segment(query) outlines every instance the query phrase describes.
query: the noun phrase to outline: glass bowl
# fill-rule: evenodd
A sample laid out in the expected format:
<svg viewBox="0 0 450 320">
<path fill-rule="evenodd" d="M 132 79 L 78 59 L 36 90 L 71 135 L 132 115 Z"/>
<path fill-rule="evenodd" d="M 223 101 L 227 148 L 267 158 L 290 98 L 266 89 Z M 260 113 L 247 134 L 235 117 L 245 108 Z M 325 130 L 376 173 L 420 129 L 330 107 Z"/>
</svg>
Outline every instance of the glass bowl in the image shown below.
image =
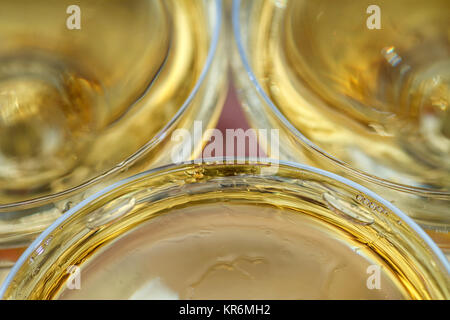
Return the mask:
<svg viewBox="0 0 450 320">
<path fill-rule="evenodd" d="M 78 1 L 78 8 L 81 12 L 81 29 L 67 29 L 77 11 L 53 0 L 36 3 L 24 0 L 12 3 L 3 1 L 0 55 L 0 100 L 12 109 L 14 100 L 20 102 L 10 115 L 4 107 L 0 113 L 0 271 L 2 275 L 14 262 L 29 243 L 55 220 L 77 203 L 114 182 L 136 173 L 172 162 L 172 152 L 178 148 L 189 149 L 171 137 L 177 129 L 194 130 L 194 123 L 200 123 L 204 131 L 215 126 L 221 111 L 227 87 L 227 63 L 225 54 L 222 1 L 166 1 L 132 0 L 125 4 L 121 1 Z M 195 158 L 203 146 L 205 136 L 191 142 L 190 152 L 181 155 L 183 161 Z M 22 158 L 4 156 L 9 152 L 23 152 Z M 36 107 L 37 116 L 26 113 Z M 37 143 L 36 154 L 30 149 Z M 18 78 L 20 83 L 10 82 Z"/>
<path fill-rule="evenodd" d="M 443 254 L 418 225 L 391 204 L 362 186 L 326 171 L 294 163 L 273 161 L 228 161 L 209 159 L 202 163 L 191 162 L 154 169 L 116 183 L 81 202 L 58 219 L 36 239 L 18 260 L 0 289 L 2 299 L 345 299 L 449 299 L 450 266 Z"/>
<path fill-rule="evenodd" d="M 235 46 L 232 61 L 236 85 L 249 121 L 253 128 L 279 130 L 280 142 L 279 158 L 299 162 L 334 172 L 362 184 L 393 203 L 425 228 L 446 253 L 450 256 L 450 199 L 448 158 L 441 155 L 449 140 L 434 134 L 417 133 L 417 128 L 425 132 L 440 123 L 444 132 L 450 118 L 443 100 L 434 99 L 438 93 L 444 94 L 448 70 L 448 51 L 440 50 L 448 45 L 440 35 L 448 31 L 448 12 L 435 4 L 448 5 L 444 0 L 427 3 L 402 1 L 389 3 L 380 1 L 343 2 L 333 6 L 333 1 L 256 1 L 234 0 L 232 9 Z M 421 103 L 409 117 L 397 110 L 383 109 L 398 106 L 394 98 L 397 89 L 414 103 Z M 382 25 L 381 31 L 366 28 L 366 19 L 370 18 L 369 3 L 381 7 Z M 347 121 L 347 113 L 358 114 L 358 120 Z M 434 22 L 423 29 L 422 20 Z M 356 86 L 362 86 L 359 91 L 346 92 Z M 421 158 L 416 161 L 409 159 L 412 154 Z M 265 59 L 259 57 L 268 46 Z M 441 156 L 437 158 L 435 148 L 440 148 Z M 400 131 L 391 132 L 395 126 L 400 126 Z M 426 107 L 427 98 L 434 106 Z M 271 158 L 279 157 L 267 150 Z M 434 73 L 436 81 L 428 81 Z M 377 92 L 376 85 L 385 86 Z M 422 100 L 415 93 L 418 89 Z M 401 78 L 396 72 L 404 72 Z M 396 6 L 405 10 L 394 10 Z M 367 105 L 375 106 L 373 111 Z M 439 161 L 440 166 L 432 163 Z"/>
</svg>

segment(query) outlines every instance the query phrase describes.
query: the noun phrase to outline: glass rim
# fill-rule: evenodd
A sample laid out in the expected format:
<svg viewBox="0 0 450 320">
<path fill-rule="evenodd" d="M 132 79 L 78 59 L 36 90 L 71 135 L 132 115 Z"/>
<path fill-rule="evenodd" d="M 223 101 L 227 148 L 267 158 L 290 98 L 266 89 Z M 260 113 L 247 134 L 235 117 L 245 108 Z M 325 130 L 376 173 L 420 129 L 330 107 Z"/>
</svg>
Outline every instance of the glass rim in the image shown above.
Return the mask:
<svg viewBox="0 0 450 320">
<path fill-rule="evenodd" d="M 405 192 L 422 195 L 425 193 L 427 196 L 438 197 L 443 197 L 450 200 L 450 190 L 435 190 L 421 187 L 417 187 L 399 183 L 384 179 L 361 170 L 354 168 L 349 164 L 335 157 L 318 146 L 300 132 L 282 113 L 265 91 L 258 80 L 252 68 L 242 41 L 241 32 L 240 12 L 242 0 L 233 0 L 232 9 L 232 26 L 235 42 L 239 56 L 250 81 L 254 86 L 258 94 L 277 118 L 287 130 L 314 152 L 325 158 L 344 170 L 357 177 L 363 179 L 381 186 L 399 190 Z"/>
<path fill-rule="evenodd" d="M 158 145 L 161 140 L 166 136 L 167 131 L 175 125 L 175 124 L 187 110 L 196 96 L 201 87 L 205 81 L 215 57 L 218 49 L 222 26 L 223 12 L 223 0 L 212 0 L 214 6 L 216 18 L 215 22 L 211 29 L 212 31 L 207 56 L 201 71 L 200 75 L 185 101 L 173 116 L 152 138 L 136 151 L 124 160 L 103 172 L 73 187 L 54 193 L 47 195 L 26 200 L 8 203 L 4 204 L 0 204 L 0 213 L 10 210 L 25 209 L 47 203 L 51 201 L 74 193 L 87 188 L 128 167 L 133 164 L 136 160 L 140 159 L 142 155 Z M 148 93 L 148 87 L 139 98 L 137 98 L 131 105 L 141 100 Z"/>
<path fill-rule="evenodd" d="M 292 170 L 298 170 L 320 175 L 340 183 L 364 194 L 370 197 L 388 209 L 399 218 L 423 240 L 424 244 L 431 252 L 448 274 L 450 274 L 450 263 L 439 248 L 431 239 L 428 235 L 415 221 L 389 202 L 374 192 L 359 184 L 336 174 L 314 167 L 289 161 L 282 161 L 266 158 L 251 159 L 247 158 L 238 159 L 225 157 L 223 158 L 212 158 L 193 160 L 183 162 L 176 164 L 170 164 L 148 170 L 137 174 L 114 183 L 83 200 L 65 213 L 57 219 L 36 238 L 21 255 L 12 268 L 0 287 L 0 299 L 3 299 L 7 289 L 22 266 L 26 263 L 28 259 L 51 233 L 58 229 L 60 225 L 67 221 L 75 214 L 93 202 L 105 195 L 124 186 L 142 179 L 156 177 L 181 170 L 186 167 L 192 165 L 204 166 L 213 165 L 230 166 L 274 165 L 282 165 L 287 167 Z"/>
</svg>

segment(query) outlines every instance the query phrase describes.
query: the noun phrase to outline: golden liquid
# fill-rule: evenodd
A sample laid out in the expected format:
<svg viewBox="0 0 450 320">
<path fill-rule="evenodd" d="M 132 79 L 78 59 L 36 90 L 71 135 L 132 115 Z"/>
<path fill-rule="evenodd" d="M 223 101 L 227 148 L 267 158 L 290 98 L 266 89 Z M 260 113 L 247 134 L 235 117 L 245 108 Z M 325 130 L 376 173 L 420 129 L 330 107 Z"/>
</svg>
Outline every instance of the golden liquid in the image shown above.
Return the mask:
<svg viewBox="0 0 450 320">
<path fill-rule="evenodd" d="M 367 268 L 377 260 L 374 254 L 346 236 L 336 237 L 324 223 L 288 210 L 240 205 L 215 204 L 207 206 L 195 206 L 177 210 L 152 220 L 120 238 L 113 244 L 97 253 L 81 266 L 80 280 L 81 288 L 77 291 L 63 286 L 56 298 L 63 299 L 401 299 L 407 296 L 395 283 L 387 266 L 381 267 L 380 280 L 380 289 L 368 289 L 367 284 Z"/>
<path fill-rule="evenodd" d="M 381 203 L 335 180 L 322 175 L 281 165 L 275 176 L 263 174 L 268 164 L 228 165 L 211 163 L 206 165 L 191 164 L 162 169 L 155 174 L 142 176 L 98 198 L 76 212 L 48 234 L 25 258 L 5 290 L 3 298 L 10 299 L 168 299 L 283 298 L 290 299 L 337 298 L 398 299 L 444 299 L 448 297 L 449 277 L 445 267 L 415 231 Z M 373 265 L 379 266 L 380 288 L 370 289 L 367 284 L 373 272 L 367 269 Z M 74 287 L 69 270 L 75 266 L 79 268 L 80 288 Z"/>
<path fill-rule="evenodd" d="M 449 191 L 450 185 L 450 2 L 445 0 L 417 1 L 349 1 L 320 0 L 316 1 L 293 0 L 289 1 L 263 1 L 254 3 L 256 13 L 252 18 L 250 51 L 251 63 L 260 82 L 274 103 L 294 126 L 307 138 L 330 155 L 365 173 L 400 184 L 440 191 Z M 379 5 L 381 12 L 381 30 L 370 30 L 365 23 L 370 15 L 365 12 L 370 5 Z"/>
<path fill-rule="evenodd" d="M 59 0 L 37 1 L 26 0 L 12 1 L 0 1 L 0 205 L 42 197 L 72 188 L 107 171 L 122 162 L 142 147 L 164 127 L 187 98 L 197 80 L 205 62 L 209 44 L 208 24 L 204 4 L 194 1 L 159 1 L 155 0 L 109 1 L 77 1 L 81 11 L 81 30 L 69 30 L 66 26 L 67 8 L 72 2 Z"/>
</svg>

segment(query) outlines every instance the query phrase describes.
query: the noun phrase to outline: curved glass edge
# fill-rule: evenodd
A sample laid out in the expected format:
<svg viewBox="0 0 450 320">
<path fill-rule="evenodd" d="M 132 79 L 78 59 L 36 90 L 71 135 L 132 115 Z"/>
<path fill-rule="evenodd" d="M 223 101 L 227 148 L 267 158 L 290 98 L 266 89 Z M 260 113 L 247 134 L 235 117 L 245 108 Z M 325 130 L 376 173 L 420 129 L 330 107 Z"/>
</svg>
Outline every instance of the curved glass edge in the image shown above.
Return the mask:
<svg viewBox="0 0 450 320">
<path fill-rule="evenodd" d="M 346 163 L 336 158 L 316 145 L 291 124 L 291 122 L 285 117 L 263 89 L 252 69 L 242 41 L 240 15 L 242 0 L 233 0 L 232 7 L 232 26 L 235 42 L 239 56 L 251 83 L 255 86 L 256 91 L 264 101 L 277 118 L 288 130 L 291 133 L 298 139 L 314 151 L 325 157 L 332 162 L 345 170 L 362 179 L 367 180 L 378 185 L 394 188 L 403 192 L 409 192 L 419 194 L 426 192 L 428 195 L 440 197 L 450 197 L 450 192 L 444 192 L 435 190 L 419 188 L 392 182 L 369 174 L 360 170 L 354 169 Z"/>
<path fill-rule="evenodd" d="M 19 209 L 25 206 L 24 209 L 41 204 L 47 203 L 51 201 L 84 189 L 98 182 L 130 165 L 144 153 L 148 151 L 158 144 L 161 140 L 165 138 L 167 131 L 176 124 L 191 104 L 205 80 L 208 74 L 217 52 L 219 45 L 219 41 L 223 24 L 223 0 L 213 0 L 214 5 L 216 22 L 213 28 L 210 47 L 209 46 L 207 57 L 198 80 L 187 98 L 172 118 L 150 141 L 128 158 L 109 170 L 75 187 L 53 194 L 42 197 L 19 202 L 0 205 L 0 210 Z"/>
<path fill-rule="evenodd" d="M 387 208 L 398 217 L 404 221 L 412 230 L 418 234 L 429 248 L 445 269 L 450 276 L 450 263 L 446 258 L 444 254 L 423 229 L 408 216 L 399 209 L 370 190 L 352 181 L 333 173 L 306 165 L 296 163 L 289 161 L 282 161 L 265 158 L 258 159 L 258 161 L 229 158 L 210 158 L 204 159 L 200 163 L 196 160 L 187 161 L 180 164 L 171 164 L 149 170 L 130 177 L 115 183 L 91 196 L 79 203 L 60 217 L 42 233 L 33 242 L 24 252 L 17 261 L 4 281 L 0 288 L 0 299 L 3 299 L 7 289 L 10 285 L 19 269 L 24 265 L 29 257 L 41 244 L 48 236 L 73 215 L 91 202 L 122 186 L 143 178 L 154 175 L 158 175 L 161 171 L 174 170 L 189 165 L 205 165 L 217 163 L 223 163 L 227 165 L 234 163 L 250 165 L 255 164 L 269 164 L 284 165 L 296 169 L 318 174 L 337 181 L 369 196 Z"/>
</svg>

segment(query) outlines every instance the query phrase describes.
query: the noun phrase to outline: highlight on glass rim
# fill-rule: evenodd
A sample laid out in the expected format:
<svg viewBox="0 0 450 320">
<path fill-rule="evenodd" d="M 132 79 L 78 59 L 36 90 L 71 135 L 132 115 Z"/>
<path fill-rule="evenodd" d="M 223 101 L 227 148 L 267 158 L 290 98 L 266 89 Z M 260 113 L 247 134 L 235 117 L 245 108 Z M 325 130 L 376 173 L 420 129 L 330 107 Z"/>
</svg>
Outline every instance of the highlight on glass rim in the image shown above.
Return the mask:
<svg viewBox="0 0 450 320">
<path fill-rule="evenodd" d="M 167 300 L 164 304 L 147 301 L 152 309 L 166 318 L 234 318 L 243 316 L 278 317 L 294 315 L 311 300 L 450 300 L 450 1 L 444 0 L 87 0 L 0 0 L 0 309 L 9 300 L 151 300 Z"/>
</svg>

